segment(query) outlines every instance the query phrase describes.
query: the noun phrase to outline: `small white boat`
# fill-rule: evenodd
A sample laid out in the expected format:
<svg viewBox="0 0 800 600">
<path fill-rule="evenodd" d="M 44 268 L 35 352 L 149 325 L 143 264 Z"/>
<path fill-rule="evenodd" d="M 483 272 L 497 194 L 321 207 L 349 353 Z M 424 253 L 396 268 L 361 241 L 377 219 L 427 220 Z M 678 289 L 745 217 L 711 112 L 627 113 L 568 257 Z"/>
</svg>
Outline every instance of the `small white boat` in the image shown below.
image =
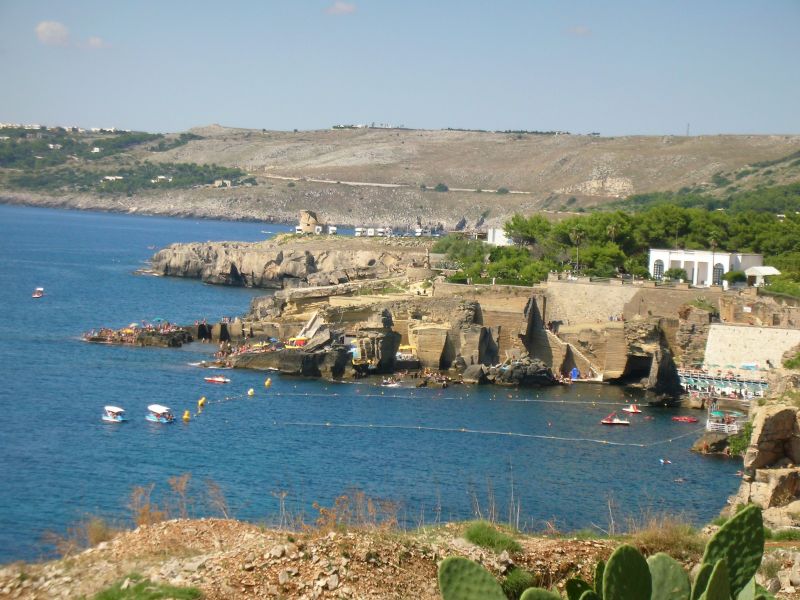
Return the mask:
<svg viewBox="0 0 800 600">
<path fill-rule="evenodd" d="M 216 384 L 225 384 L 230 382 L 231 380 L 221 375 L 216 375 L 214 376 L 209 376 L 204 378 L 205 382 Z"/>
<path fill-rule="evenodd" d="M 32 294 L 32 298 L 42 298 L 44 295 L 44 288 L 42 287 L 36 287 Z"/>
<path fill-rule="evenodd" d="M 630 425 L 630 421 L 623 419 L 619 418 L 616 412 L 614 412 L 609 415 L 600 421 L 601 424 L 608 425 L 622 425 L 626 426 Z"/>
<path fill-rule="evenodd" d="M 149 413 L 145 416 L 146 420 L 157 423 L 172 423 L 175 419 L 171 411 L 171 409 L 165 406 L 157 404 L 152 404 L 147 407 Z"/>
<path fill-rule="evenodd" d="M 102 417 L 102 421 L 112 423 L 120 423 L 125 422 L 128 420 L 124 409 L 116 406 L 109 405 L 104 407 L 104 413 Z"/>
<path fill-rule="evenodd" d="M 642 410 L 635 404 L 630 404 L 629 406 L 622 409 L 622 411 L 631 414 L 637 414 L 642 413 Z"/>
<path fill-rule="evenodd" d="M 383 387 L 396 388 L 401 387 L 399 382 L 391 378 L 386 378 L 382 380 L 381 387 Z"/>
</svg>

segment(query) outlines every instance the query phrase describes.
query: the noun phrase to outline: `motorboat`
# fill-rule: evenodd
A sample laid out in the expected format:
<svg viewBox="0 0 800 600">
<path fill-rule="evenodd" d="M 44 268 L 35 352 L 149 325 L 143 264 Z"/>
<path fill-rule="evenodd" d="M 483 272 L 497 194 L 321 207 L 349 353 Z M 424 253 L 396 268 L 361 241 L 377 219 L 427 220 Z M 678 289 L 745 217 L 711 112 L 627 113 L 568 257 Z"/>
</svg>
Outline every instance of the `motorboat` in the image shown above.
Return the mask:
<svg viewBox="0 0 800 600">
<path fill-rule="evenodd" d="M 698 418 L 690 416 L 673 416 L 671 420 L 677 422 L 690 423 L 694 423 L 698 422 Z"/>
<path fill-rule="evenodd" d="M 637 414 L 642 413 L 642 410 L 635 404 L 630 404 L 630 405 L 622 409 L 622 411 L 631 414 Z"/>
<path fill-rule="evenodd" d="M 104 413 L 102 416 L 102 421 L 112 423 L 120 423 L 125 422 L 128 420 L 124 409 L 116 406 L 109 405 L 104 407 Z"/>
<path fill-rule="evenodd" d="M 175 419 L 171 411 L 171 409 L 165 406 L 157 404 L 152 404 L 147 407 L 148 411 L 149 411 L 145 418 L 149 421 L 156 423 L 172 423 Z"/>
<path fill-rule="evenodd" d="M 204 378 L 205 382 L 216 384 L 225 384 L 230 382 L 231 380 L 221 375 L 216 375 L 214 376 L 209 376 Z"/>
<path fill-rule="evenodd" d="M 381 385 L 382 387 L 386 387 L 395 388 L 400 387 L 400 383 L 392 378 L 384 378 L 382 381 Z"/>
<path fill-rule="evenodd" d="M 623 425 L 627 426 L 630 425 L 630 421 L 622 419 L 618 417 L 616 412 L 612 412 L 612 413 L 600 421 L 601 424 L 608 425 Z"/>
<path fill-rule="evenodd" d="M 44 295 L 44 288 L 42 287 L 36 287 L 32 294 L 32 298 L 42 298 Z"/>
</svg>

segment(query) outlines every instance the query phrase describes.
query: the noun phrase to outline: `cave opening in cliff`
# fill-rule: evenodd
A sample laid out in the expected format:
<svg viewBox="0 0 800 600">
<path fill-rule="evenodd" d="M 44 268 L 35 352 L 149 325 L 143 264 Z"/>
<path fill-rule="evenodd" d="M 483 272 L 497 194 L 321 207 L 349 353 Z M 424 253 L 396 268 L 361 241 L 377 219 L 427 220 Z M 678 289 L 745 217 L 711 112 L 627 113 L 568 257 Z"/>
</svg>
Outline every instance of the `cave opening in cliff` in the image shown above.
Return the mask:
<svg viewBox="0 0 800 600">
<path fill-rule="evenodd" d="M 235 264 L 231 264 L 230 268 L 229 277 L 229 284 L 233 285 L 244 286 L 246 282 L 244 278 L 238 269 Z"/>
<path fill-rule="evenodd" d="M 632 356 L 628 355 L 625 367 L 622 375 L 617 381 L 621 383 L 636 383 L 649 376 L 652 364 L 652 356 Z"/>
</svg>

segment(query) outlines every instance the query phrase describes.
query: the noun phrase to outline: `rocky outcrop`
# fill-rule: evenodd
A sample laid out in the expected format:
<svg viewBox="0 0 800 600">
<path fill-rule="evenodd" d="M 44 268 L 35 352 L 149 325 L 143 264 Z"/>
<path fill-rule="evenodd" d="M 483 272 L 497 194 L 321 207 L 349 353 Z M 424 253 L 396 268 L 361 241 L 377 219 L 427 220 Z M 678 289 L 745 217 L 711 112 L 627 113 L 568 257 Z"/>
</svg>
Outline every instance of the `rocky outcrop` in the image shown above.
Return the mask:
<svg viewBox="0 0 800 600">
<path fill-rule="evenodd" d="M 754 417 L 750 444 L 744 456 L 744 476 L 738 492 L 728 501 L 732 506 L 753 503 L 763 507 L 765 521 L 770 527 L 800 526 L 800 511 L 796 510 L 800 503 L 800 468 L 795 466 L 800 462 L 800 414 L 796 408 L 780 404 L 764 406 L 758 409 Z"/>
<path fill-rule="evenodd" d="M 156 253 L 151 260 L 152 272 L 159 275 L 195 278 L 207 283 L 247 287 L 278 288 L 300 285 L 332 285 L 358 280 L 380 278 L 402 273 L 406 268 L 424 266 L 426 259 L 424 248 L 400 248 L 369 241 L 359 245 L 358 240 L 343 240 L 324 244 L 317 243 L 268 241 L 252 243 L 240 242 L 217 242 L 174 244 Z"/>
<path fill-rule="evenodd" d="M 676 357 L 680 363 L 689 366 L 703 363 L 705 356 L 705 351 L 711 324 L 711 315 L 710 311 L 687 305 L 679 310 L 679 324 L 675 338 L 675 349 Z"/>
<path fill-rule="evenodd" d="M 259 370 L 274 370 L 289 375 L 332 378 L 339 378 L 345 375 L 345 370 L 350 358 L 347 348 L 340 346 L 311 352 L 300 349 L 289 348 L 270 352 L 250 354 L 234 355 L 229 360 L 233 368 L 245 368 Z"/>
<path fill-rule="evenodd" d="M 555 385 L 555 381 L 551 369 L 540 360 L 529 357 L 524 357 L 502 365 L 489 367 L 486 371 L 486 379 L 490 382 L 500 385 L 515 386 L 538 386 Z"/>
</svg>

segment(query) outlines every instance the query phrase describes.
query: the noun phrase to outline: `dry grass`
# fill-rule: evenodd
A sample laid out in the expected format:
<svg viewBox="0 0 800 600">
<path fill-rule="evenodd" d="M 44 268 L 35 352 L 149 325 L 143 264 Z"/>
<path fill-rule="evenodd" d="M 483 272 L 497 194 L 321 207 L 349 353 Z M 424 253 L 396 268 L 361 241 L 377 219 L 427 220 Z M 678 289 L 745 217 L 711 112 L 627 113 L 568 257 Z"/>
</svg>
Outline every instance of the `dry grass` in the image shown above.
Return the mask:
<svg viewBox="0 0 800 600">
<path fill-rule="evenodd" d="M 648 515 L 641 519 L 630 519 L 627 526 L 629 539 L 628 541 L 646 555 L 650 555 L 663 551 L 678 560 L 698 560 L 701 556 L 706 542 L 702 537 L 685 519 L 673 515 L 657 514 Z"/>
<path fill-rule="evenodd" d="M 398 503 L 391 501 L 369 497 L 363 491 L 355 489 L 338 496 L 331 507 L 324 507 L 315 502 L 312 507 L 318 511 L 319 515 L 315 522 L 315 529 L 322 531 L 328 531 L 345 529 L 353 527 L 362 528 L 380 529 L 389 531 L 398 528 Z"/>
<path fill-rule="evenodd" d="M 88 515 L 66 529 L 66 533 L 60 534 L 53 532 L 46 532 L 43 537 L 44 543 L 54 547 L 57 553 L 62 556 L 69 556 L 77 553 L 87 548 L 112 539 L 122 530 L 113 526 L 106 520 L 97 516 Z"/>
</svg>

